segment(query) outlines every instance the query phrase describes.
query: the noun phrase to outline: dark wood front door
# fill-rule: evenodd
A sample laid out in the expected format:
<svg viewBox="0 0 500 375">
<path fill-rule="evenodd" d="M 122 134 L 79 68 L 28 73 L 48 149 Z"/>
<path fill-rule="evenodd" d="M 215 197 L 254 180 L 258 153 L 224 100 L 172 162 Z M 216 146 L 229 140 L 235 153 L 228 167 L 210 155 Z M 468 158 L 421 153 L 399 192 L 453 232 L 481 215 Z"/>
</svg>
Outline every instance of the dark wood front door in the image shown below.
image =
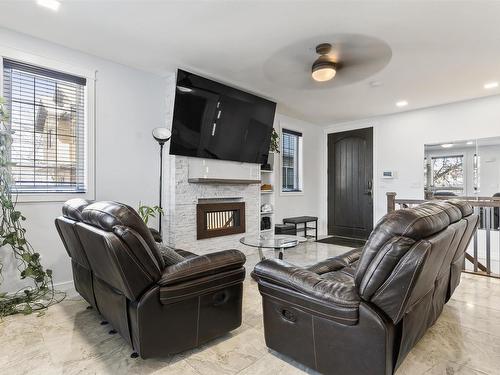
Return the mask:
<svg viewBox="0 0 500 375">
<path fill-rule="evenodd" d="M 373 128 L 365 128 L 350 131 L 328 134 L 328 234 L 333 235 L 354 238 L 367 238 L 373 228 L 373 202 L 372 191 L 373 169 Z"/>
</svg>

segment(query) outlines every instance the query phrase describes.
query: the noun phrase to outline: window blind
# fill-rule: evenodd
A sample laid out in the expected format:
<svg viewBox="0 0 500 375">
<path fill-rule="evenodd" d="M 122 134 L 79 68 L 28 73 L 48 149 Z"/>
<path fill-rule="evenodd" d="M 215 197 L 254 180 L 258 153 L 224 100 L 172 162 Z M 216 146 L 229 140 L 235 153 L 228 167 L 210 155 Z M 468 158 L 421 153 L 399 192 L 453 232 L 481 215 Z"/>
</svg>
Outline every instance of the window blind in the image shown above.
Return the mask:
<svg viewBox="0 0 500 375">
<path fill-rule="evenodd" d="M 12 173 L 15 180 L 14 189 L 20 193 L 86 192 L 85 159 L 85 93 L 86 79 L 20 62 L 3 59 L 3 93 L 10 115 L 9 125 L 14 132 L 11 150 Z"/>
<path fill-rule="evenodd" d="M 297 132 L 290 130 L 282 129 L 282 191 L 298 191 L 299 189 L 298 152 L 299 154 L 299 138 L 302 137 L 302 133 Z"/>
</svg>

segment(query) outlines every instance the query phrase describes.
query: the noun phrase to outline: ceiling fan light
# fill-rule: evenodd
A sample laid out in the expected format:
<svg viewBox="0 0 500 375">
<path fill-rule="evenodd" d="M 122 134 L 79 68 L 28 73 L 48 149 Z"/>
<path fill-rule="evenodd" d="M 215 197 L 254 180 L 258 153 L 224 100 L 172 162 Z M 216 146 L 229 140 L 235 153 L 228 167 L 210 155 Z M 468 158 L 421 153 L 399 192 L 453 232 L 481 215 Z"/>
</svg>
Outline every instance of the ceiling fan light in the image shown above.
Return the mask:
<svg viewBox="0 0 500 375">
<path fill-rule="evenodd" d="M 334 78 L 336 74 L 336 63 L 329 61 L 322 61 L 321 62 L 319 58 L 312 66 L 312 77 L 315 81 L 322 82 L 328 81 Z"/>
</svg>

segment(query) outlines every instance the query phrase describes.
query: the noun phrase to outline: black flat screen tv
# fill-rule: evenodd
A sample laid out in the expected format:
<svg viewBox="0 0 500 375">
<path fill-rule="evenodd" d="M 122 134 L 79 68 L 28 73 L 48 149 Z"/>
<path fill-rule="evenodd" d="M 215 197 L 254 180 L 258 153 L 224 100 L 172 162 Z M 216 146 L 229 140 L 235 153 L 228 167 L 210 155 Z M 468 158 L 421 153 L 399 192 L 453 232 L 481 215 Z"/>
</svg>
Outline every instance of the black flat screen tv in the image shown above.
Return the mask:
<svg viewBox="0 0 500 375">
<path fill-rule="evenodd" d="M 254 95 L 199 76 L 182 70 L 178 70 L 176 88 L 170 149 L 170 154 L 206 158 L 265 164 L 267 160 L 276 107 L 276 103 Z"/>
</svg>

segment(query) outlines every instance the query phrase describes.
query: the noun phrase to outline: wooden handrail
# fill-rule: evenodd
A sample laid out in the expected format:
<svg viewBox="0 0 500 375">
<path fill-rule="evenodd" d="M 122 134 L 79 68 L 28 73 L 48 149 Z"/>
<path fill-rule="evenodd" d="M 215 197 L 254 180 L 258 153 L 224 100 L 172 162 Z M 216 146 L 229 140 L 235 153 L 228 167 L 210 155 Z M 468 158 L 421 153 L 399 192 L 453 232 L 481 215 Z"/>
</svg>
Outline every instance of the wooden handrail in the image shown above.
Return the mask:
<svg viewBox="0 0 500 375">
<path fill-rule="evenodd" d="M 387 198 L 387 212 L 391 212 L 395 210 L 396 204 L 403 205 L 410 205 L 421 204 L 429 201 L 436 200 L 441 200 L 456 199 L 460 200 L 465 201 L 474 207 L 500 207 L 500 197 L 485 197 L 463 196 L 444 196 L 434 197 L 431 199 L 396 199 L 396 192 L 386 192 Z"/>
<path fill-rule="evenodd" d="M 450 199 L 457 199 L 471 201 L 500 201 L 500 197 L 496 197 L 478 196 L 435 196 L 432 198 L 437 199 L 443 200 Z"/>
<path fill-rule="evenodd" d="M 397 204 L 409 204 L 413 205 L 414 204 L 421 204 L 429 201 L 430 200 L 412 199 L 396 199 L 395 202 Z"/>
<path fill-rule="evenodd" d="M 395 211 L 395 207 L 396 201 L 395 203 L 396 192 L 388 192 L 386 193 L 387 199 L 387 213 Z"/>
</svg>

